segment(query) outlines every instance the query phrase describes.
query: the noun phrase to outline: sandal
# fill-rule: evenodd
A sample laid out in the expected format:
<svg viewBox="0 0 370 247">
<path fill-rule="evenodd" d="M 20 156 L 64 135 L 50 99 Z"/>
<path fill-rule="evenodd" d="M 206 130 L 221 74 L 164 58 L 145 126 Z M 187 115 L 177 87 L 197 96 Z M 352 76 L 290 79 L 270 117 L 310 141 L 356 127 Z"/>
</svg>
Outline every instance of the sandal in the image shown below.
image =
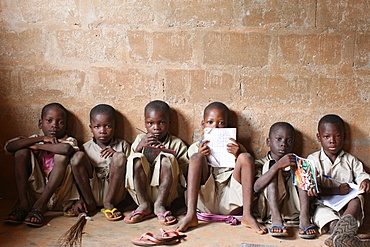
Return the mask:
<svg viewBox="0 0 370 247">
<path fill-rule="evenodd" d="M 5 217 L 4 222 L 10 224 L 19 224 L 23 223 L 27 215 L 27 211 L 20 208 L 21 207 L 16 207 L 13 211 L 6 216 Z"/>
<path fill-rule="evenodd" d="M 269 234 L 274 237 L 284 237 L 288 236 L 288 234 L 287 230 L 285 226 L 281 226 L 273 224 L 268 230 Z M 275 230 L 279 230 L 279 232 L 273 231 Z"/>
<path fill-rule="evenodd" d="M 24 221 L 24 223 L 30 226 L 41 227 L 43 225 L 43 221 L 44 217 L 42 211 L 39 209 L 33 208 L 31 211 L 27 216 Z M 37 220 L 37 222 L 31 222 L 32 218 L 38 219 Z"/>
<path fill-rule="evenodd" d="M 161 228 L 160 227 L 161 234 L 162 232 L 161 236 L 153 236 L 158 240 L 171 240 L 184 238 L 188 235 L 184 234 L 180 234 L 178 231 L 174 230 L 167 230 L 167 231 Z"/>
<path fill-rule="evenodd" d="M 311 239 L 316 238 L 316 231 L 314 226 L 311 225 L 306 228 L 302 227 L 304 226 L 299 226 L 299 232 L 298 234 L 300 238 L 305 239 Z M 307 232 L 310 230 L 314 230 L 315 232 L 310 234 Z"/>
<path fill-rule="evenodd" d="M 176 244 L 180 242 L 180 239 L 176 238 L 178 239 L 171 238 L 167 239 L 166 238 L 162 239 L 161 240 L 156 238 L 153 233 L 147 232 L 146 232 L 138 238 L 131 239 L 131 241 L 134 245 L 143 246 L 148 246 L 167 245 L 172 245 Z"/>
</svg>

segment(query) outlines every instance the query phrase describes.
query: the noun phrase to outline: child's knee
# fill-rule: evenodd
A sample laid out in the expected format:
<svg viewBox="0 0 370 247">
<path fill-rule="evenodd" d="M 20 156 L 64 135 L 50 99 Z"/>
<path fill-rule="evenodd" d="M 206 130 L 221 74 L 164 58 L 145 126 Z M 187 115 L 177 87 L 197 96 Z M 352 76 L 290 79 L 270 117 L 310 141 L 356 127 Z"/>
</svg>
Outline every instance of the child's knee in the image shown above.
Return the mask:
<svg viewBox="0 0 370 247">
<path fill-rule="evenodd" d="M 55 154 L 54 157 L 54 163 L 57 164 L 63 164 L 67 165 L 69 163 L 70 159 L 70 157 L 66 155 Z"/>
<path fill-rule="evenodd" d="M 254 160 L 252 156 L 248 153 L 243 153 L 239 154 L 239 155 L 237 159 L 237 163 L 238 163 L 242 166 L 247 166 L 252 168 L 253 167 L 254 169 Z"/>
<path fill-rule="evenodd" d="M 113 165 L 117 168 L 121 168 L 125 166 L 126 162 L 127 159 L 125 154 L 122 152 L 115 152 L 112 157 L 112 161 L 113 161 L 112 165 Z"/>
<path fill-rule="evenodd" d="M 190 158 L 189 162 L 189 166 L 191 164 L 199 164 L 203 162 L 206 162 L 206 156 L 202 153 L 194 153 Z"/>
<path fill-rule="evenodd" d="M 30 158 L 30 152 L 32 152 L 28 149 L 19 149 L 21 150 L 17 150 L 14 155 L 15 159 L 15 160 L 19 161 L 24 160 Z"/>
<path fill-rule="evenodd" d="M 77 151 L 72 157 L 70 160 L 71 165 L 74 166 L 79 166 L 77 165 L 81 164 L 81 162 L 85 155 L 85 153 L 81 151 Z"/>
</svg>

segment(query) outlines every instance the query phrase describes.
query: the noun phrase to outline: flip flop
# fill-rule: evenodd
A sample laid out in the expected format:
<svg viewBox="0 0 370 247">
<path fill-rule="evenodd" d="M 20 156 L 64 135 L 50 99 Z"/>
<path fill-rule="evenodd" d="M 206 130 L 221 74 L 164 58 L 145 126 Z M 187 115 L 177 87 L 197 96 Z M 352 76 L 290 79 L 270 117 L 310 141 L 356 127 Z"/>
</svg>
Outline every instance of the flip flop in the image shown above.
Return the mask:
<svg viewBox="0 0 370 247">
<path fill-rule="evenodd" d="M 340 234 L 336 236 L 335 235 L 333 242 L 334 246 L 337 247 L 366 247 L 370 246 L 370 241 L 368 240 L 362 240 L 358 237 L 356 236 L 352 236 L 345 234 Z"/>
<path fill-rule="evenodd" d="M 156 214 L 161 224 L 165 225 L 169 225 L 173 224 L 177 222 L 177 218 L 173 216 L 171 211 L 167 211 L 164 213 L 158 213 Z M 171 218 L 172 215 L 172 219 L 167 219 L 170 218 Z"/>
<path fill-rule="evenodd" d="M 333 241 L 336 235 L 343 234 L 347 234 L 345 235 L 353 236 L 357 234 L 358 228 L 357 220 L 351 215 L 347 214 L 348 215 L 341 216 L 343 217 L 339 220 L 334 229 L 333 232 L 330 237 L 325 240 L 324 244 L 330 247 L 333 247 Z"/>
<path fill-rule="evenodd" d="M 161 228 L 160 227 L 161 235 L 162 236 L 154 236 L 156 239 L 161 240 L 169 240 L 185 238 L 188 235 L 184 234 L 180 234 L 178 231 L 174 230 L 167 230 L 167 231 Z"/>
<path fill-rule="evenodd" d="M 138 238 L 131 239 L 131 241 L 134 245 L 143 246 L 148 246 L 167 245 L 172 245 L 176 244 L 180 242 L 180 239 L 164 239 L 160 240 L 155 237 L 154 234 L 150 233 L 151 232 L 146 232 Z"/>
<path fill-rule="evenodd" d="M 43 225 L 43 221 L 44 217 L 42 211 L 38 209 L 34 208 L 28 214 L 24 221 L 24 223 L 30 226 L 39 227 L 41 227 Z M 35 218 L 39 221 L 37 222 L 31 222 L 32 217 L 33 218 Z"/>
<path fill-rule="evenodd" d="M 129 215 L 124 218 L 124 222 L 129 224 L 136 223 L 140 222 L 153 217 L 155 216 L 153 213 L 149 213 L 141 211 L 137 211 L 133 210 Z M 139 217 L 134 217 L 137 216 Z"/>
<path fill-rule="evenodd" d="M 14 210 L 5 217 L 4 222 L 10 224 L 19 224 L 23 223 L 28 214 L 27 211 L 24 210 L 19 207 L 16 207 Z"/>
<path fill-rule="evenodd" d="M 274 237 L 284 237 L 288 236 L 288 232 L 283 230 L 286 230 L 286 227 L 285 226 L 281 226 L 273 224 L 268 230 L 270 235 Z M 274 232 L 271 230 L 276 229 L 280 230 L 280 232 Z"/>
<path fill-rule="evenodd" d="M 302 227 L 304 226 L 299 226 L 299 230 L 300 230 L 298 234 L 302 239 L 311 239 L 316 238 L 316 231 L 314 226 L 311 225 L 306 228 Z M 308 234 L 307 232 L 312 229 L 315 230 L 315 233 L 311 234 Z M 302 231 L 303 233 L 303 234 L 301 233 Z"/>
<path fill-rule="evenodd" d="M 101 211 L 109 221 L 115 221 L 119 220 L 123 217 L 122 214 L 119 216 L 115 216 L 114 213 L 115 212 L 119 210 L 116 208 L 110 209 L 112 210 L 102 208 Z"/>
</svg>

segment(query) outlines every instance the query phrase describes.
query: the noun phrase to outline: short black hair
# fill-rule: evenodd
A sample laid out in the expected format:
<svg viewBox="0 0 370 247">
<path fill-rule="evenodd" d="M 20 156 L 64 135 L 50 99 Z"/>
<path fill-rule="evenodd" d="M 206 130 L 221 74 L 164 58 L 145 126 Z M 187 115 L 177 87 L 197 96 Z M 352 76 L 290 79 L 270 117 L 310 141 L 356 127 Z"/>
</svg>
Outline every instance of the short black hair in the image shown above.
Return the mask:
<svg viewBox="0 0 370 247">
<path fill-rule="evenodd" d="M 144 113 L 145 116 L 147 112 L 152 111 L 158 111 L 166 115 L 170 118 L 170 109 L 169 105 L 165 102 L 160 100 L 155 100 L 150 102 L 145 106 Z"/>
<path fill-rule="evenodd" d="M 269 139 L 271 136 L 272 132 L 276 130 L 278 128 L 286 128 L 290 130 L 294 135 L 295 130 L 293 126 L 289 123 L 287 122 L 278 122 L 274 123 L 270 128 L 269 133 Z"/>
<path fill-rule="evenodd" d="M 54 103 L 50 103 L 44 106 L 41 111 L 41 119 L 43 119 L 46 109 L 50 107 L 56 107 L 60 109 L 65 113 L 66 121 L 68 120 L 68 112 L 66 108 L 61 104 L 60 103 L 52 102 Z"/>
<path fill-rule="evenodd" d="M 321 127 L 324 123 L 339 124 L 342 129 L 343 133 L 345 130 L 345 125 L 344 121 L 340 116 L 333 114 L 328 114 L 324 116 L 320 119 L 320 120 L 318 124 L 318 132 L 320 132 L 320 125 Z"/>
<path fill-rule="evenodd" d="M 206 109 L 205 107 L 203 114 L 203 118 L 206 115 L 207 111 L 211 110 L 212 109 L 219 109 L 223 111 L 226 115 L 226 119 L 230 118 L 229 117 L 230 112 L 228 107 L 223 103 L 221 102 L 216 102 L 218 101 L 214 102 L 213 102 L 206 106 Z"/>
<path fill-rule="evenodd" d="M 106 104 L 99 104 L 92 108 L 90 112 L 90 122 L 92 121 L 93 117 L 99 114 L 102 114 L 107 115 L 112 119 L 115 121 L 116 121 L 116 113 L 115 109 L 111 106 Z"/>
</svg>

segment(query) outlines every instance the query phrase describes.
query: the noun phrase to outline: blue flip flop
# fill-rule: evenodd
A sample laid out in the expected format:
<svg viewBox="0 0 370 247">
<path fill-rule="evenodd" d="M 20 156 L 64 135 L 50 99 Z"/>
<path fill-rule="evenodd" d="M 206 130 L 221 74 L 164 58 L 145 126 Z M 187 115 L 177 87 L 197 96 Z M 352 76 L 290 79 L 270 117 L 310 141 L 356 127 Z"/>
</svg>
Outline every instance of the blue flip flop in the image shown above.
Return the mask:
<svg viewBox="0 0 370 247">
<path fill-rule="evenodd" d="M 306 228 L 302 227 L 304 226 L 299 226 L 299 230 L 303 232 L 303 234 L 299 232 L 298 235 L 303 239 L 311 239 L 316 238 L 316 231 L 314 226 L 311 225 Z M 307 231 L 314 229 L 315 231 L 315 233 L 313 234 L 308 234 Z"/>
<path fill-rule="evenodd" d="M 288 232 L 283 230 L 286 230 L 286 227 L 285 226 L 281 226 L 273 224 L 268 230 L 270 235 L 274 237 L 284 237 L 288 236 Z M 273 232 L 273 230 L 278 230 L 281 232 Z"/>
</svg>

